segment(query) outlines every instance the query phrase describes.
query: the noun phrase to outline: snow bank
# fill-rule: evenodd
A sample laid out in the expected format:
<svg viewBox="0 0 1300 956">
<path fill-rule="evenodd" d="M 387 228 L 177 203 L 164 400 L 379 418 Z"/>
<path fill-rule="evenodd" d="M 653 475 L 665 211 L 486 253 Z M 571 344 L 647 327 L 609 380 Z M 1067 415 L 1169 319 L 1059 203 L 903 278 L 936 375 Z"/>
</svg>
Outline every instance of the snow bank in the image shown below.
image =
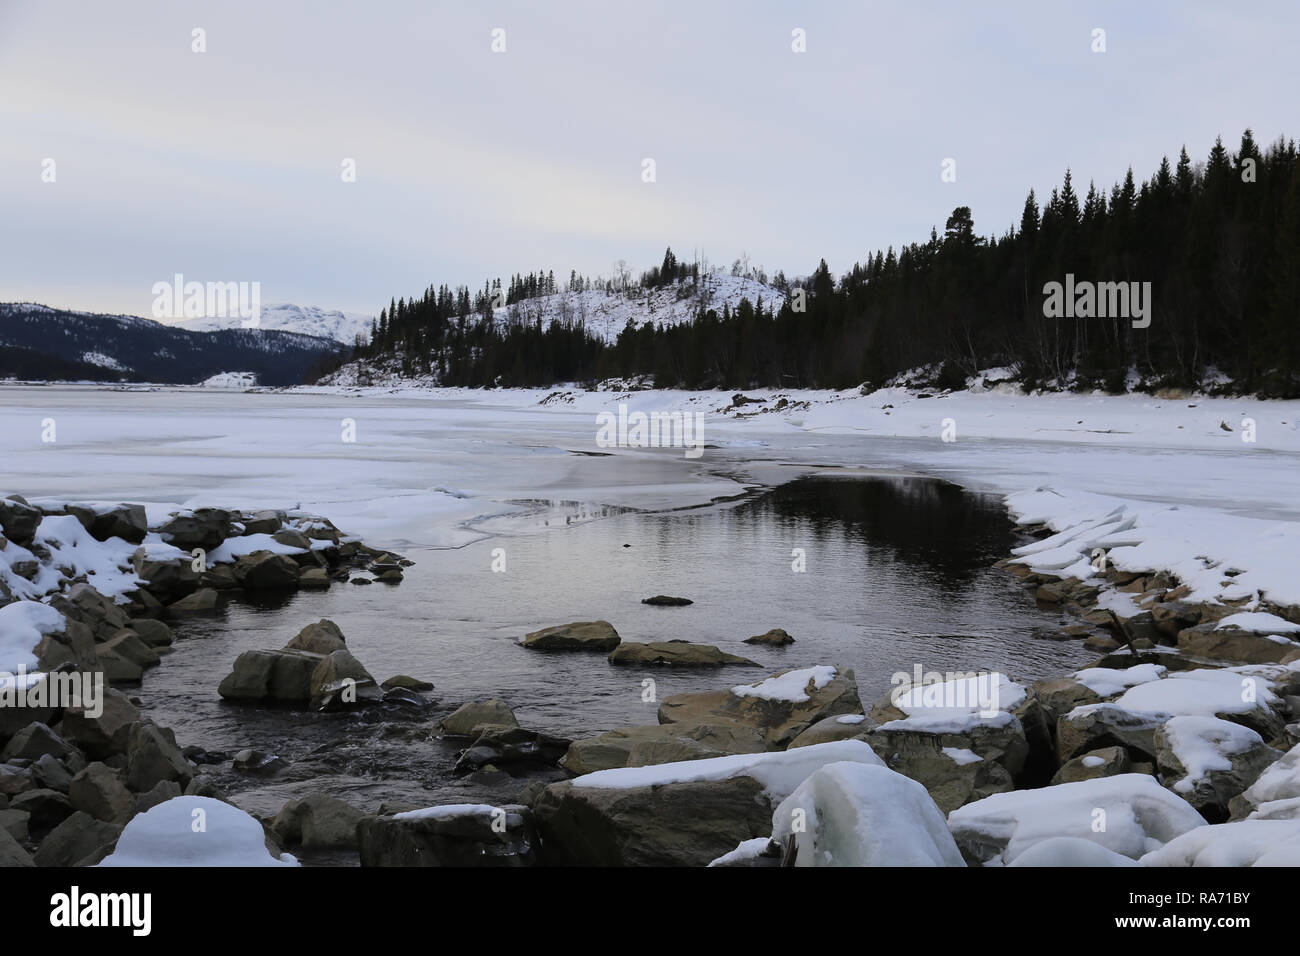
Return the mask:
<svg viewBox="0 0 1300 956">
<path fill-rule="evenodd" d="M 965 866 L 964 861 L 937 805 L 921 784 L 882 765 L 837 761 L 815 771 L 778 806 L 773 816 L 773 839 L 784 845 L 792 835 L 796 842 L 795 866 Z"/>
<path fill-rule="evenodd" d="M 996 794 L 951 811 L 947 823 L 966 855 L 990 864 L 1009 864 L 1035 844 L 1056 837 L 1073 837 L 1091 841 L 1113 852 L 1135 859 L 1206 823 L 1199 813 L 1182 799 L 1160 785 L 1153 777 L 1145 774 L 1125 774 L 1027 790 Z"/>
<path fill-rule="evenodd" d="M 781 799 L 789 795 L 812 773 L 829 762 L 847 761 L 883 767 L 884 763 L 866 742 L 858 740 L 843 740 L 802 747 L 787 751 L 732 755 L 641 767 L 626 767 L 598 771 L 572 779 L 572 786 L 618 789 L 676 783 L 723 780 L 741 776 L 751 777 L 758 781 L 769 795 Z"/>
<path fill-rule="evenodd" d="M 161 866 L 241 867 L 248 866 L 298 866 L 296 858 L 284 853 L 278 860 L 266 849 L 263 826 L 247 813 L 216 799 L 197 796 L 183 796 L 170 799 L 133 818 L 124 829 L 114 852 L 98 865 L 105 867 Z"/>
<path fill-rule="evenodd" d="M 1245 867 L 1249 866 L 1284 867 L 1300 866 L 1300 820 L 1246 820 L 1229 823 L 1204 826 L 1175 838 L 1162 847 L 1143 856 L 1140 862 L 1145 866 L 1160 867 Z"/>
<path fill-rule="evenodd" d="M 32 670 L 39 665 L 33 652 L 44 636 L 63 631 L 67 623 L 62 615 L 50 606 L 29 600 L 20 600 L 0 608 L 0 670 L 14 675 L 19 669 Z"/>
<path fill-rule="evenodd" d="M 1017 867 L 1133 867 L 1141 865 L 1138 861 L 1113 851 L 1089 839 L 1074 837 L 1056 837 L 1044 840 L 1031 846 L 1015 858 L 1008 866 Z"/>
<path fill-rule="evenodd" d="M 1241 674 L 1232 669 L 1198 669 L 1173 673 L 1160 680 L 1146 682 L 1130 688 L 1114 702 L 1117 707 L 1130 711 L 1172 716 L 1185 715 L 1211 717 L 1221 714 L 1249 714 L 1280 703 L 1280 699 L 1273 693 L 1271 683 L 1261 678 Z"/>
</svg>

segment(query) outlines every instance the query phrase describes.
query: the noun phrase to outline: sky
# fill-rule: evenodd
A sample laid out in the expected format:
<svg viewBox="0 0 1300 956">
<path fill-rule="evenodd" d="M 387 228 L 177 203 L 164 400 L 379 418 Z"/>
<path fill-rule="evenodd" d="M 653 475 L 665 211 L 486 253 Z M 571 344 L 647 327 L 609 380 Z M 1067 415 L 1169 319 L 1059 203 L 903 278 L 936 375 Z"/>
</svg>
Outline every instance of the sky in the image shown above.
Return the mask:
<svg viewBox="0 0 1300 956">
<path fill-rule="evenodd" d="M 970 206 L 980 234 L 1001 234 L 1017 221 L 1029 187 L 1044 199 L 1069 166 L 1082 192 L 1091 178 L 1107 188 L 1131 165 L 1140 181 L 1183 144 L 1200 161 L 1220 133 L 1231 149 L 1249 125 L 1260 143 L 1300 136 L 1298 2 L 995 2 L 723 0 L 509 2 L 200 0 L 0 0 L 0 301 L 36 301 L 58 307 L 149 315 L 159 281 L 259 282 L 262 300 L 367 312 L 436 283 L 481 288 L 485 279 L 536 270 L 610 276 L 622 259 L 634 273 L 660 263 L 664 250 L 726 268 L 743 255 L 772 274 L 808 275 L 822 258 L 839 274 L 878 249 L 924 240 L 958 206 Z M 942 177 L 947 159 L 955 161 L 955 182 Z"/>
</svg>

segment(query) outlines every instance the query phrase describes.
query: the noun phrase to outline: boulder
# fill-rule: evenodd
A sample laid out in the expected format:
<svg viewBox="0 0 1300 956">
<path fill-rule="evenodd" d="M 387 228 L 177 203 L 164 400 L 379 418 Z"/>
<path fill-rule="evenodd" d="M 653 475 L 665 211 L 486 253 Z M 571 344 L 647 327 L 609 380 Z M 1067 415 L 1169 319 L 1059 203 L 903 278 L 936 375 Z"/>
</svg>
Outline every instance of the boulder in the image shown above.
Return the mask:
<svg viewBox="0 0 1300 956">
<path fill-rule="evenodd" d="M 97 660 L 96 669 L 102 671 L 107 680 L 114 683 L 138 683 L 142 678 L 144 668 L 106 643 L 96 645 L 96 652 Z"/>
<path fill-rule="evenodd" d="M 173 643 L 174 635 L 169 625 L 156 619 L 146 618 L 131 618 L 128 623 L 128 627 L 136 633 L 145 644 L 154 649 L 165 646 L 169 646 Z"/>
<path fill-rule="evenodd" d="M 240 520 L 244 527 L 243 533 L 247 535 L 258 534 L 273 534 L 282 527 L 284 519 L 283 513 L 271 510 L 265 510 L 242 515 Z"/>
<path fill-rule="evenodd" d="M 817 722 L 801 733 L 788 745 L 788 749 L 807 746 L 839 740 L 857 738 L 866 739 L 866 735 L 877 726 L 871 719 L 859 714 L 846 714 L 830 717 Z"/>
<path fill-rule="evenodd" d="M 0 500 L 0 528 L 3 532 L 4 537 L 17 544 L 25 547 L 31 544 L 43 516 L 40 510 L 12 498 Z"/>
<path fill-rule="evenodd" d="M 326 568 L 314 567 L 302 571 L 299 577 L 298 585 L 301 589 L 310 590 L 327 590 L 331 584 L 331 580 Z"/>
<path fill-rule="evenodd" d="M 190 594 L 168 605 L 167 613 L 172 616 L 183 616 L 212 613 L 216 610 L 218 599 L 218 591 L 211 587 L 201 587 Z"/>
<path fill-rule="evenodd" d="M 693 604 L 693 601 L 685 598 L 659 594 L 642 600 L 641 603 L 654 606 L 687 606 Z"/>
<path fill-rule="evenodd" d="M 381 688 L 386 690 L 401 689 L 419 692 L 434 690 L 434 683 L 399 674 L 389 678 L 380 684 Z"/>
<path fill-rule="evenodd" d="M 185 757 L 176 743 L 173 731 L 144 720 L 133 725 L 129 740 L 127 755 L 127 783 L 130 789 L 137 792 L 149 791 L 161 781 L 168 780 L 175 781 L 182 785 L 188 784 L 195 774 L 194 768 Z"/>
<path fill-rule="evenodd" d="M 240 586 L 250 590 L 280 590 L 297 588 L 300 568 L 290 557 L 263 550 L 239 558 L 233 568 L 234 578 Z"/>
<path fill-rule="evenodd" d="M 1181 630 L 1178 634 L 1178 647 L 1184 654 L 1207 659 L 1246 663 L 1277 663 L 1290 653 L 1300 648 L 1295 642 L 1284 637 L 1259 633 L 1235 626 L 1219 627 L 1215 620 Z"/>
<path fill-rule="evenodd" d="M 134 810 L 136 814 L 146 812 L 154 806 L 181 795 L 185 790 L 175 781 L 165 780 L 160 782 L 147 792 L 135 795 L 134 800 Z M 195 777 L 186 789 L 198 782 L 202 778 Z"/>
<path fill-rule="evenodd" d="M 32 722 L 17 732 L 0 751 L 0 761 L 23 760 L 34 761 L 47 754 L 59 759 L 65 759 L 75 754 L 76 749 L 42 722 Z"/>
<path fill-rule="evenodd" d="M 340 649 L 330 653 L 321 660 L 311 675 L 309 688 L 312 707 L 319 709 L 333 709 L 381 700 L 383 694 L 374 678 L 347 649 Z"/>
<path fill-rule="evenodd" d="M 176 514 L 157 529 L 164 542 L 186 551 L 199 548 L 209 552 L 220 546 L 233 532 L 230 512 L 221 509 L 201 508 L 189 513 Z"/>
<path fill-rule="evenodd" d="M 29 826 L 30 814 L 24 810 L 4 809 L 0 811 L 0 829 L 8 833 L 12 838 L 20 843 L 26 842 L 29 835 Z"/>
<path fill-rule="evenodd" d="M 67 513 L 74 515 L 96 540 L 105 541 L 113 537 L 120 538 L 130 543 L 139 544 L 143 541 L 148 529 L 145 509 L 143 505 L 135 504 L 121 504 L 105 509 L 97 509 L 82 505 L 68 505 Z"/>
<path fill-rule="evenodd" d="M 337 650 L 346 650 L 345 638 L 340 628 L 333 622 L 327 619 L 322 619 L 317 622 L 306 626 L 285 645 L 285 650 L 299 650 L 322 655 L 327 655 Z"/>
<path fill-rule="evenodd" d="M 716 667 L 725 665 L 760 666 L 752 660 L 723 652 L 715 646 L 676 640 L 664 642 L 647 643 L 621 642 L 608 656 L 609 663 L 619 665 L 699 667 Z"/>
<path fill-rule="evenodd" d="M 518 722 L 509 706 L 501 699 L 491 699 L 483 701 L 471 701 L 463 704 L 440 722 L 440 733 L 451 736 L 472 736 L 483 725 L 518 726 Z"/>
<path fill-rule="evenodd" d="M 133 566 L 137 577 L 144 580 L 148 591 L 164 600 L 173 601 L 195 590 L 199 585 L 203 575 L 193 567 L 192 559 L 188 557 L 151 558 L 145 548 L 139 548 L 133 556 Z"/>
<path fill-rule="evenodd" d="M 127 753 L 131 728 L 140 718 L 140 711 L 125 694 L 111 688 L 105 688 L 98 709 L 98 716 L 90 716 L 85 706 L 64 708 L 61 729 L 66 738 L 93 759 L 102 760 Z"/>
<path fill-rule="evenodd" d="M 11 798 L 9 809 L 24 811 L 30 815 L 30 825 L 34 828 L 47 828 L 56 825 L 73 812 L 67 796 L 54 790 L 43 788 L 26 790 Z"/>
<path fill-rule="evenodd" d="M 572 742 L 568 739 L 516 726 L 486 724 L 478 727 L 472 744 L 460 754 L 454 767 L 454 772 L 461 774 L 477 771 L 490 765 L 498 768 L 515 765 L 554 766 L 564 755 Z"/>
<path fill-rule="evenodd" d="M 14 837 L 4 827 L 0 827 L 0 868 L 34 867 L 35 864 L 31 856 Z"/>
<path fill-rule="evenodd" d="M 312 682 L 315 671 L 325 659 L 324 655 L 298 650 L 253 650 L 239 655 L 230 674 L 221 683 L 217 691 L 223 698 L 234 700 L 305 704 L 312 699 Z"/>
<path fill-rule="evenodd" d="M 1133 712 L 1113 703 L 1100 703 L 1076 707 L 1057 721 L 1057 755 L 1061 764 L 1088 752 L 1112 746 L 1121 746 L 1137 752 L 1155 761 L 1154 732 L 1167 719 L 1167 715 Z"/>
<path fill-rule="evenodd" d="M 544 650 L 565 650 L 608 651 L 614 649 L 621 641 L 616 630 L 606 621 L 578 622 L 550 627 L 528 633 L 522 642 L 523 647 Z"/>
<path fill-rule="evenodd" d="M 140 638 L 136 632 L 128 628 L 122 628 L 96 649 L 101 653 L 106 649 L 144 669 L 156 666 L 161 662 L 157 652 Z"/>
<path fill-rule="evenodd" d="M 692 724 L 679 723 L 622 728 L 575 741 L 570 746 L 561 761 L 561 766 L 576 775 L 625 766 L 642 766 L 686 760 L 701 759 L 740 753 L 757 753 L 765 750 L 765 737 L 759 730 L 736 722 Z"/>
<path fill-rule="evenodd" d="M 745 639 L 744 643 L 751 644 L 773 646 L 785 646 L 795 642 L 793 638 L 784 630 L 780 628 L 774 628 L 762 634 L 753 636 Z"/>
<path fill-rule="evenodd" d="M 1132 772 L 1133 766 L 1125 747 L 1113 746 L 1090 751 L 1073 758 L 1062 764 L 1051 780 L 1051 785 L 1112 776 Z"/>
<path fill-rule="evenodd" d="M 853 672 L 828 666 L 820 666 L 781 672 L 763 681 L 716 691 L 675 695 L 665 699 L 659 707 L 658 718 L 661 723 L 738 723 L 760 730 L 764 735 L 768 749 L 781 749 L 818 721 L 843 714 L 860 714 L 862 709 Z"/>
<path fill-rule="evenodd" d="M 271 830 L 284 845 L 299 845 L 305 849 L 351 849 L 357 847 L 357 824 L 365 817 L 362 813 L 340 799 L 322 794 L 312 794 L 302 798 L 290 800 L 273 819 Z"/>
<path fill-rule="evenodd" d="M 43 840 L 34 858 L 36 865 L 43 867 L 69 867 L 79 865 L 93 865 L 112 852 L 122 832 L 122 827 L 113 823 L 99 820 L 86 813 L 78 811 L 67 817 Z"/>
<path fill-rule="evenodd" d="M 1022 723 L 1011 714 L 1003 712 L 991 719 L 945 726 L 929 726 L 904 720 L 889 722 L 875 729 L 865 739 L 889 768 L 923 784 L 936 804 L 946 813 L 969 802 L 1014 789 L 1014 777 L 1023 767 L 1029 750 Z"/>
<path fill-rule="evenodd" d="M 450 805 L 409 811 L 389 817 L 375 816 L 363 818 L 357 829 L 362 866 L 459 866 L 514 867 L 531 866 L 538 862 L 539 841 L 529 808 L 518 805 Z"/>
<path fill-rule="evenodd" d="M 62 793 L 68 793 L 72 778 L 72 774 L 58 759 L 46 753 L 33 763 L 29 769 L 34 784 L 39 788 L 46 788 L 55 790 Z"/>
<path fill-rule="evenodd" d="M 136 811 L 135 799 L 122 782 L 119 774 L 100 762 L 93 762 L 72 778 L 69 788 L 69 801 L 74 810 L 81 811 L 98 820 L 124 825 Z"/>
<path fill-rule="evenodd" d="M 1180 716 L 1171 719 L 1156 731 L 1154 737 L 1158 767 L 1164 784 L 1186 800 L 1212 822 L 1228 820 L 1230 801 L 1248 789 L 1267 767 L 1283 756 L 1265 743 L 1258 733 L 1244 726 L 1214 717 Z"/>
</svg>

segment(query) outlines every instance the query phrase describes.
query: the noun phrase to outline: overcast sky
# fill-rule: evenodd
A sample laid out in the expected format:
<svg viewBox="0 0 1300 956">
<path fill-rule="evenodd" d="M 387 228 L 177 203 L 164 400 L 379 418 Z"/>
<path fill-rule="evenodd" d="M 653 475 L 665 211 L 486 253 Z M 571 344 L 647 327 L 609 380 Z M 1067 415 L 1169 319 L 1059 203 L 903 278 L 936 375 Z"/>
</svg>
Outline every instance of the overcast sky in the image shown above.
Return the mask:
<svg viewBox="0 0 1300 956">
<path fill-rule="evenodd" d="M 259 281 L 263 305 L 281 301 L 371 312 L 394 296 L 540 268 L 608 275 L 619 258 L 638 271 L 660 261 L 665 246 L 727 266 L 743 252 L 769 270 L 806 275 L 823 256 L 837 273 L 878 248 L 924 239 L 958 205 L 970 205 L 980 234 L 1000 233 L 1017 220 L 1028 187 L 1045 197 L 1070 165 L 1083 192 L 1090 177 L 1109 187 L 1131 163 L 1140 180 L 1183 143 L 1201 160 L 1219 132 L 1233 148 L 1248 125 L 1261 143 L 1300 135 L 1300 2 L 1151 2 L 819 2 L 558 0 L 542 3 L 375 0 L 371 2 L 0 0 L 0 301 L 31 300 L 62 307 L 148 315 L 159 280 Z M 941 181 L 941 163 L 956 159 L 957 182 Z M 806 30 L 806 53 L 791 51 L 794 29 Z M 356 183 L 341 181 L 344 159 L 356 160 Z M 492 29 L 505 29 L 505 53 L 492 52 Z M 194 28 L 206 31 L 206 53 L 192 52 Z M 1105 29 L 1106 52 L 1092 53 L 1094 28 Z M 645 158 L 655 160 L 656 182 L 641 181 Z M 56 181 L 42 182 L 42 161 L 53 158 Z"/>
</svg>

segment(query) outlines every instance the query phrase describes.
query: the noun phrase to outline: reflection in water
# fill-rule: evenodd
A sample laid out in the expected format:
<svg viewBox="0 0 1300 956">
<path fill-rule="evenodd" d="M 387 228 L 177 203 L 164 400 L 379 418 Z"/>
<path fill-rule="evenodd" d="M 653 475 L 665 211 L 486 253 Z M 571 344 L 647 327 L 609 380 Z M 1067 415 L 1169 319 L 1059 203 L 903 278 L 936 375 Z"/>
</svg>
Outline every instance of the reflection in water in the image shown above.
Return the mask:
<svg viewBox="0 0 1300 956">
<path fill-rule="evenodd" d="M 257 812 L 274 812 L 294 793 L 324 789 L 371 811 L 382 802 L 421 804 L 512 799 L 512 792 L 449 776 L 456 745 L 431 739 L 432 721 L 466 700 L 501 697 L 528 727 L 577 738 L 617 726 L 655 723 L 658 699 L 757 679 L 750 669 L 694 671 L 613 667 L 600 654 L 535 652 L 517 646 L 524 632 L 566 621 L 607 619 L 630 641 L 682 639 L 713 644 L 761 663 L 765 672 L 828 662 L 854 668 L 865 705 L 887 691 L 894 671 L 995 669 L 1027 679 L 1063 673 L 1091 659 L 1078 644 L 1028 639 L 1048 619 L 1010 577 L 989 567 L 1015 544 L 1014 532 L 999 503 L 932 479 L 814 477 L 797 480 L 752 498 L 697 510 L 632 514 L 582 502 L 529 502 L 511 514 L 474 523 L 490 537 L 462 549 L 409 551 L 414 562 L 401 585 L 343 586 L 263 600 L 230 599 L 217 618 L 179 623 L 174 653 L 147 676 L 140 696 L 155 719 L 174 728 L 181 743 L 229 753 L 248 746 L 280 754 L 294 762 L 287 773 L 268 782 L 234 775 L 226 762 L 213 768 L 218 779 Z M 303 626 L 324 616 L 340 624 L 351 650 L 379 681 L 398 673 L 434 681 L 437 705 L 420 721 L 396 721 L 382 714 L 318 715 L 223 704 L 215 690 L 240 651 L 281 646 Z M 746 645 L 743 639 L 774 627 L 784 627 L 797 641 L 786 649 Z M 641 598 L 661 593 L 692 598 L 689 608 L 643 606 Z M 642 699 L 646 677 L 655 680 L 656 702 Z M 792 570 L 794 550 L 803 550 L 806 570 Z M 504 572 L 494 571 L 494 550 L 504 550 Z"/>
</svg>

